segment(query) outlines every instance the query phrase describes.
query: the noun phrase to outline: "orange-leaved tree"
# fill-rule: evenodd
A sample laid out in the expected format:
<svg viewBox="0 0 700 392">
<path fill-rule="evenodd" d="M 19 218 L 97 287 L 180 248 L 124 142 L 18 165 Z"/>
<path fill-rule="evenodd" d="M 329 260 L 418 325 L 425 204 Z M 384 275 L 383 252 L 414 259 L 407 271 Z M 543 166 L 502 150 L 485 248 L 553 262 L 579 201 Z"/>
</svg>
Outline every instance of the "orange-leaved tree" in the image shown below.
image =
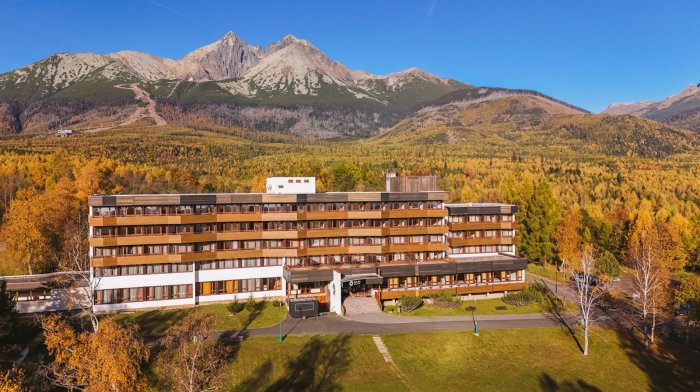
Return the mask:
<svg viewBox="0 0 700 392">
<path fill-rule="evenodd" d="M 668 301 L 667 290 L 669 282 L 668 253 L 667 249 L 668 245 L 667 234 L 663 232 L 662 228 L 654 218 L 649 201 L 644 201 L 633 218 L 628 236 L 628 254 L 629 262 L 634 269 L 633 288 L 634 292 L 633 305 L 637 311 L 644 336 L 645 347 L 649 349 L 649 344 L 654 342 L 654 338 L 657 319 Z"/>
<path fill-rule="evenodd" d="M 138 337 L 138 328 L 132 324 L 122 325 L 110 319 L 102 320 L 98 332 L 85 332 L 77 331 L 67 322 L 58 315 L 50 315 L 42 320 L 46 346 L 53 360 L 47 367 L 48 373 L 54 384 L 70 390 L 75 389 L 94 392 L 133 391 L 145 390 L 146 386 L 141 371 L 141 364 L 149 358 L 149 351 Z"/>
<path fill-rule="evenodd" d="M 575 263 L 580 255 L 580 248 L 582 240 L 581 231 L 581 225 L 582 215 L 579 208 L 575 207 L 570 207 L 565 213 L 560 220 L 554 236 L 557 245 L 558 255 L 562 263 L 561 269 L 565 271 L 568 263 Z"/>
</svg>

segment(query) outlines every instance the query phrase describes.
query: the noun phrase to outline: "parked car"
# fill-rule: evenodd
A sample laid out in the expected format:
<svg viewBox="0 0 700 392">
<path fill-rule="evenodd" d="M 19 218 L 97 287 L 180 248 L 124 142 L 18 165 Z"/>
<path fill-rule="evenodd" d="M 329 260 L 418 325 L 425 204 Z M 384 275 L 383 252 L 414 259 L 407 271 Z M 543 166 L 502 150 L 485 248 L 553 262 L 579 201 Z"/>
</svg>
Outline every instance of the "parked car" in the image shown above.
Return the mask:
<svg viewBox="0 0 700 392">
<path fill-rule="evenodd" d="M 588 281 L 589 285 L 594 286 L 598 285 L 597 284 L 597 278 L 596 276 L 591 274 L 587 277 L 585 273 L 579 272 L 574 272 L 574 273 L 571 278 L 573 281 L 578 282 L 580 278 L 583 282 Z"/>
</svg>

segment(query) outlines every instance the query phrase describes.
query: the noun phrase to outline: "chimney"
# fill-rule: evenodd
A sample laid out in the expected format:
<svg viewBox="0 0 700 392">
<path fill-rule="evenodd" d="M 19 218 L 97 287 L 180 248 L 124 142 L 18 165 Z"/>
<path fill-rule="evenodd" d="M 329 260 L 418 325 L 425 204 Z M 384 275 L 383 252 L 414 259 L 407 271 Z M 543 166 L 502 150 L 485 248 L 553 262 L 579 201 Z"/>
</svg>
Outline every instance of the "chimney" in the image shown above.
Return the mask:
<svg viewBox="0 0 700 392">
<path fill-rule="evenodd" d="M 396 177 L 396 173 L 394 172 L 387 172 L 386 177 L 385 175 L 386 187 L 386 192 L 391 192 L 391 178 Z"/>
</svg>

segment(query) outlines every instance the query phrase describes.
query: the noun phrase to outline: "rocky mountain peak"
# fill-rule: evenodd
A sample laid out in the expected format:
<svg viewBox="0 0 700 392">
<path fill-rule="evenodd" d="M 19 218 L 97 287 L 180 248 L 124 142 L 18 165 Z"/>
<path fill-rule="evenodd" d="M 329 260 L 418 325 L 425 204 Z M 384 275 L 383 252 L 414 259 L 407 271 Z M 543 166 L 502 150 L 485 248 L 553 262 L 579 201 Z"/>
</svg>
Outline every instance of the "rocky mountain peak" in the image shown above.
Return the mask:
<svg viewBox="0 0 700 392">
<path fill-rule="evenodd" d="M 269 53 L 273 53 L 294 44 L 298 44 L 300 43 L 309 45 L 313 46 L 308 41 L 300 39 L 294 35 L 288 34 L 281 39 L 268 45 L 266 51 L 269 55 Z"/>
<path fill-rule="evenodd" d="M 257 63 L 262 53 L 260 48 L 249 44 L 243 41 L 236 35 L 232 32 L 228 32 L 221 39 L 203 47 L 197 49 L 187 54 L 181 61 L 190 62 L 194 62 L 202 67 L 204 74 L 200 75 L 193 75 L 194 79 L 217 80 L 234 78 L 242 76 L 245 71 Z"/>
<path fill-rule="evenodd" d="M 234 32 L 230 31 L 229 31 L 218 41 L 240 41 L 240 39 Z"/>
</svg>

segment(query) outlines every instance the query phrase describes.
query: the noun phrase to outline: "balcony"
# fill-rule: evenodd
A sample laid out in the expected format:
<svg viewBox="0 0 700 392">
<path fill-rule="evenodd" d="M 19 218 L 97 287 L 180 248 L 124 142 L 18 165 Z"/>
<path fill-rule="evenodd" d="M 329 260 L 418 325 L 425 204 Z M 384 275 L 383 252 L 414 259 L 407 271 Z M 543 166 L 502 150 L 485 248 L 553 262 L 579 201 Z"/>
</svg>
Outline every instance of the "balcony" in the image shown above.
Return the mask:
<svg viewBox="0 0 700 392">
<path fill-rule="evenodd" d="M 513 229 L 517 228 L 517 224 L 513 222 L 463 222 L 459 223 L 449 223 L 448 226 L 450 231 L 480 230 L 503 229 Z"/>
<path fill-rule="evenodd" d="M 480 238 L 450 238 L 448 241 L 450 247 L 469 246 L 474 245 L 511 245 L 515 242 L 513 237 L 482 237 Z"/>
<path fill-rule="evenodd" d="M 286 265 L 285 268 L 289 270 L 308 270 L 331 269 L 360 268 L 373 268 L 394 265 L 405 265 L 428 264 L 436 263 L 440 264 L 449 263 L 454 263 L 456 259 L 452 258 L 446 258 L 442 259 L 416 260 L 401 260 L 393 261 L 371 262 L 355 262 L 333 263 L 306 265 Z"/>
<path fill-rule="evenodd" d="M 416 209 L 415 210 L 409 209 L 403 210 L 388 210 L 382 211 L 382 218 L 435 218 L 446 217 L 448 213 L 447 209 L 428 209 L 424 210 Z"/>
</svg>

